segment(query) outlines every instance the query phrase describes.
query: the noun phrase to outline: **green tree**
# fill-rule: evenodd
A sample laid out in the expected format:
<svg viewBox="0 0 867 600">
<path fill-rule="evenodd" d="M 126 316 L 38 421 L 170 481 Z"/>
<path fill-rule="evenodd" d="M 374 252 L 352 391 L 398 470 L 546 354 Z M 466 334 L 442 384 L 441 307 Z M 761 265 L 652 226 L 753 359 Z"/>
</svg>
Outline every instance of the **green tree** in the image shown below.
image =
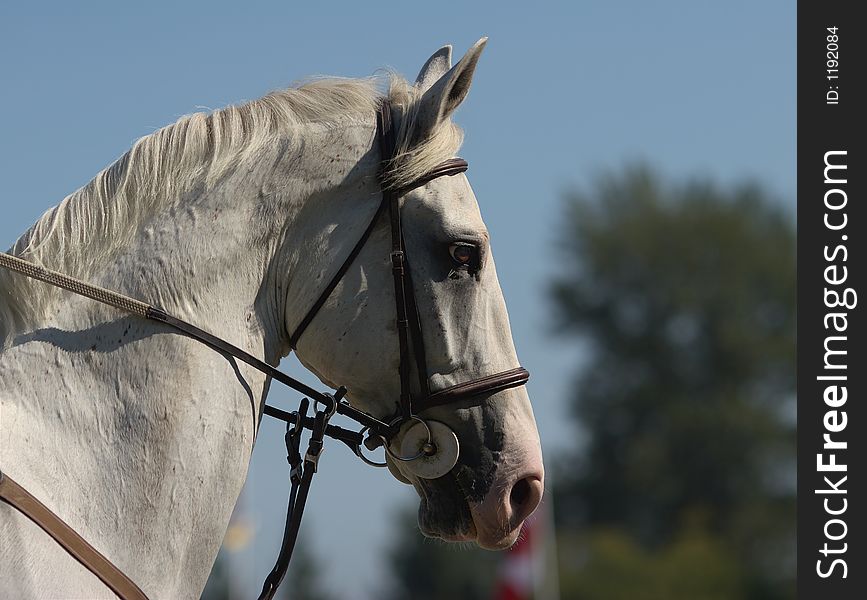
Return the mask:
<svg viewBox="0 0 867 600">
<path fill-rule="evenodd" d="M 321 583 L 322 573 L 319 561 L 302 537 L 298 541 L 289 567 L 281 585 L 274 596 L 279 600 L 331 600 L 332 596 L 324 590 Z M 239 581 L 233 578 L 231 567 L 231 552 L 224 544 L 218 555 L 202 595 L 202 600 L 231 600 L 247 598 L 254 592 L 241 586 Z M 255 595 L 258 595 L 265 578 L 274 562 L 261 566 L 269 570 L 260 573 L 261 580 L 256 583 Z"/>
<path fill-rule="evenodd" d="M 291 562 L 281 586 L 278 590 L 277 598 L 288 600 L 331 600 L 332 596 L 322 587 L 322 578 L 325 573 L 322 570 L 320 561 L 313 552 L 303 536 L 300 536 L 294 550 Z"/>
<path fill-rule="evenodd" d="M 700 540 L 693 546 L 721 567 L 708 575 L 718 593 L 703 593 L 687 586 L 681 593 L 669 587 L 656 597 L 730 597 L 771 598 L 791 596 L 794 577 L 794 436 L 795 236 L 790 217 L 755 184 L 728 190 L 700 181 L 668 186 L 643 165 L 598 178 L 591 193 L 574 193 L 567 198 L 560 240 L 562 255 L 560 274 L 551 287 L 556 329 L 585 343 L 591 358 L 575 377 L 572 406 L 587 443 L 559 464 L 556 518 L 561 529 L 587 534 L 562 538 L 589 545 L 590 554 L 564 549 L 575 561 L 561 566 L 565 579 L 578 572 L 570 588 L 585 598 L 620 598 L 620 593 L 590 582 L 594 565 L 620 572 L 618 582 L 671 572 L 664 564 L 684 564 L 684 540 Z M 724 575 L 729 585 L 718 584 Z"/>
<path fill-rule="evenodd" d="M 490 600 L 495 580 L 498 557 L 497 553 L 482 550 L 475 546 L 450 544 L 441 541 L 424 538 L 418 530 L 414 510 L 408 510 L 400 514 L 397 537 L 388 553 L 386 561 L 392 576 L 385 589 L 377 592 L 376 596 L 385 600 Z"/>
</svg>

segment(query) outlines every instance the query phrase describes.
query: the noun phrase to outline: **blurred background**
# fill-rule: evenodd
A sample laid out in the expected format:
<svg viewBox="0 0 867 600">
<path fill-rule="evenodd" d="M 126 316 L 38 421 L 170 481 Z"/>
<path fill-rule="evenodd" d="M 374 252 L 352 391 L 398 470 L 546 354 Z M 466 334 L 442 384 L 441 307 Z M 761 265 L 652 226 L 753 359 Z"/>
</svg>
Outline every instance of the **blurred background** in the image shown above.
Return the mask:
<svg viewBox="0 0 867 600">
<path fill-rule="evenodd" d="M 533 374 L 530 385 L 548 469 L 546 499 L 515 550 L 495 554 L 423 539 L 415 524 L 416 494 L 383 472 L 365 467 L 339 445 L 329 445 L 311 495 L 284 598 L 333 600 L 400 599 L 773 599 L 794 597 L 795 3 L 791 2 L 600 1 L 563 3 L 412 3 L 166 2 L 132 3 L 3 2 L 0 6 L 0 246 L 7 248 L 44 212 L 126 151 L 136 139 L 188 113 L 250 100 L 311 75 L 367 76 L 389 67 L 411 78 L 431 53 L 445 43 L 454 43 L 457 58 L 482 35 L 491 36 L 468 98 L 455 117 L 467 134 L 462 154 L 489 230 L 521 360 Z M 205 594 L 211 600 L 254 597 L 280 545 L 288 485 L 280 425 L 264 421 L 246 486 Z M 294 396 L 274 387 L 270 402 L 289 408 Z M 291 358 L 281 367 L 315 384 Z"/>
</svg>

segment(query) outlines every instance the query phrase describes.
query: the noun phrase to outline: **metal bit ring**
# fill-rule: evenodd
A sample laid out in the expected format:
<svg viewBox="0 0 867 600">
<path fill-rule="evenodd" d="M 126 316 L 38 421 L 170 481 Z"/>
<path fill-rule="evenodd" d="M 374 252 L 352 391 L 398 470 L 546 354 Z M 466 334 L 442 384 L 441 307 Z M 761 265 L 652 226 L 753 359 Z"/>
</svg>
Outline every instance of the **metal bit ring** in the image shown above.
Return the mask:
<svg viewBox="0 0 867 600">
<path fill-rule="evenodd" d="M 370 466 L 379 468 L 388 467 L 387 462 L 381 462 L 381 463 L 373 461 L 364 456 L 363 452 L 361 449 L 361 445 L 356 445 L 354 449 L 356 456 L 360 459 L 366 464 Z"/>
<path fill-rule="evenodd" d="M 362 444 L 356 444 L 354 448 L 354 452 L 358 458 L 359 458 L 367 465 L 379 468 L 386 467 L 388 466 L 387 462 L 376 462 L 367 458 L 363 453 L 361 447 L 365 444 L 361 443 Z M 363 438 L 370 428 L 369 426 L 365 426 L 359 431 L 359 435 Z M 380 435 L 379 438 L 381 439 L 384 437 Z"/>
<path fill-rule="evenodd" d="M 386 453 L 395 460 L 403 462 L 409 462 L 425 456 L 430 456 L 431 454 L 425 450 L 433 446 L 433 438 L 431 430 L 427 423 L 418 416 L 412 415 L 409 419 L 417 421 L 422 424 L 427 432 L 428 439 L 426 444 L 422 448 L 416 455 L 408 457 L 399 456 L 390 450 L 389 446 L 389 442 L 384 436 L 380 434 L 376 436 L 382 441 L 382 445 Z M 355 453 L 362 461 L 371 466 L 378 467 L 387 467 L 387 462 L 378 463 L 369 459 L 363 454 L 359 444 L 355 449 Z M 398 417 L 390 422 L 388 426 L 392 426 L 402 421 L 404 417 Z M 366 425 L 358 432 L 363 436 L 370 428 Z"/>
<path fill-rule="evenodd" d="M 399 456 L 392 452 L 389 447 L 389 443 L 382 434 L 378 436 L 382 441 L 386 453 L 394 459 L 403 462 L 409 462 L 428 455 L 425 451 L 425 448 L 430 447 L 433 443 L 433 438 L 431 430 L 427 423 L 422 419 L 415 415 L 411 415 L 409 418 L 422 424 L 427 432 L 428 439 L 427 442 L 419 452 L 413 456 L 409 457 L 405 457 Z M 398 417 L 389 424 L 389 426 L 395 425 L 403 420 L 403 417 Z"/>
</svg>

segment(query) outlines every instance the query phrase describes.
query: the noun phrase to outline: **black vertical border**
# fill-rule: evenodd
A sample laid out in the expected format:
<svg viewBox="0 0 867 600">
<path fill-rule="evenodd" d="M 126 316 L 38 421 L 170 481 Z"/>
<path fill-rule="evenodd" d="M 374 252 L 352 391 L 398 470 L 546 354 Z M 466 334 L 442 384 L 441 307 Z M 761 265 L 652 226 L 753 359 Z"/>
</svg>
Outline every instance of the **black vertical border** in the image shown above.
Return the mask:
<svg viewBox="0 0 867 600">
<path fill-rule="evenodd" d="M 867 73 L 864 55 L 867 22 L 855 16 L 856 2 L 800 1 L 797 8 L 797 43 L 798 143 L 797 155 L 798 225 L 798 341 L 797 364 L 798 386 L 798 535 L 797 539 L 798 597 L 802 599 L 843 599 L 867 598 L 867 550 L 865 486 L 867 459 L 867 367 L 865 309 L 867 302 L 865 243 L 867 220 L 865 184 L 867 173 L 863 152 L 867 109 L 863 80 Z M 839 410 L 845 410 L 848 421 L 844 431 L 830 435 L 849 444 L 846 450 L 836 452 L 838 463 L 847 464 L 846 495 L 817 494 L 815 490 L 829 487 L 823 479 L 824 475 L 839 481 L 839 473 L 818 473 L 816 454 L 823 452 L 824 414 L 832 409 L 824 404 L 823 393 L 829 382 L 816 380 L 824 371 L 825 337 L 836 333 L 825 329 L 825 313 L 846 311 L 848 324 L 846 335 L 846 368 L 848 400 Z M 848 221 L 846 230 L 832 231 L 824 225 L 824 195 L 829 189 L 842 187 L 824 183 L 825 152 L 846 150 L 847 182 L 844 187 L 848 198 L 845 210 Z M 853 288 L 859 296 L 854 309 L 825 307 L 824 288 Z M 828 79 L 828 27 L 838 27 L 839 79 Z M 832 264 L 847 266 L 848 276 L 846 283 L 830 287 L 825 281 L 824 269 Z M 824 531 L 828 519 L 839 518 L 846 522 L 846 536 L 839 541 L 827 540 Z M 816 572 L 819 559 L 826 571 L 835 557 L 844 559 L 847 567 L 847 578 L 843 578 L 839 563 L 830 577 L 823 578 Z M 827 261 L 824 254 L 827 245 L 829 254 L 840 244 L 847 246 L 848 260 Z M 829 497 L 832 509 L 840 507 L 843 496 L 848 500 L 847 511 L 837 517 L 827 514 L 822 502 Z M 821 552 L 826 541 L 831 549 L 847 544 L 845 553 L 825 557 Z M 828 91 L 839 92 L 838 104 L 828 104 Z M 842 528 L 838 523 L 831 526 L 831 535 L 838 535 Z M 840 219 L 839 210 L 831 219 Z"/>
</svg>

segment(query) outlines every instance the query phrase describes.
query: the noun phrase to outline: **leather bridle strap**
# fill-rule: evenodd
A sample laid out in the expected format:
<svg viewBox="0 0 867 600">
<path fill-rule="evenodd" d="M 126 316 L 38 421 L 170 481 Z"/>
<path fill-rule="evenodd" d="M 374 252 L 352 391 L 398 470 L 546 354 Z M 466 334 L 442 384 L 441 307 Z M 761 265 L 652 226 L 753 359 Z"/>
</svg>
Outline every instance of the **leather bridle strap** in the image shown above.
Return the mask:
<svg viewBox="0 0 867 600">
<path fill-rule="evenodd" d="M 365 245 L 380 217 L 386 208 L 386 204 L 382 202 L 360 238 L 355 245 L 346 259 L 300 322 L 289 337 L 290 346 L 294 351 L 300 338 L 329 297 Z"/>
<path fill-rule="evenodd" d="M 530 376 L 529 371 L 522 367 L 517 368 L 466 382 L 461 383 L 436 391 L 425 398 L 415 403 L 415 408 L 420 412 L 429 408 L 457 402 L 485 394 L 490 394 L 526 384 Z"/>
<path fill-rule="evenodd" d="M 411 270 L 408 263 L 406 263 L 405 276 L 405 287 L 408 291 L 407 298 L 407 314 L 412 333 L 411 338 L 413 345 L 413 355 L 415 360 L 421 398 L 426 398 L 430 396 L 430 384 L 427 372 L 427 364 L 425 348 L 421 325 L 421 320 L 417 305 Z M 418 402 L 413 402 L 413 409 L 421 413 Z M 405 241 L 401 240 L 405 248 Z"/>
<path fill-rule="evenodd" d="M 330 402 L 331 395 L 317 390 L 293 378 L 238 347 L 188 322 L 169 314 L 161 308 L 101 287 L 90 284 L 0 251 L 0 266 L 31 278 L 39 280 L 150 320 L 162 323 L 208 346 L 223 355 L 238 359 L 296 391 L 310 397 L 316 402 L 326 404 Z M 351 406 L 345 402 L 339 402 L 335 411 L 375 431 L 386 433 L 392 429 L 387 424 Z M 330 426 L 326 434 L 348 443 L 350 437 L 346 433 L 355 433 Z M 285 412 L 265 404 L 264 413 L 285 421 Z M 254 431 L 258 415 L 253 414 Z"/>
<path fill-rule="evenodd" d="M 412 346 L 422 397 L 426 398 L 430 395 L 422 333 L 406 256 L 401 224 L 400 197 L 440 177 L 457 175 L 466 171 L 469 165 L 464 159 L 458 158 L 447 159 L 411 183 L 398 188 L 391 188 L 386 181 L 386 172 L 394 157 L 396 144 L 390 106 L 385 102 L 377 113 L 377 126 L 381 157 L 379 176 L 382 192 L 382 199 L 377 210 L 363 233 L 339 268 L 289 336 L 290 346 L 295 349 L 301 337 L 344 276 L 365 245 L 376 225 L 384 213 L 388 212 L 392 243 L 390 256 L 395 296 L 396 321 L 400 359 L 399 372 L 400 387 L 399 416 L 405 420 L 415 414 L 410 385 L 410 342 Z"/>
<path fill-rule="evenodd" d="M 381 217 L 388 212 L 391 237 L 391 261 L 395 299 L 396 323 L 400 360 L 398 370 L 400 393 L 397 418 L 404 421 L 426 409 L 523 385 L 529 380 L 529 372 L 521 367 L 473 380 L 430 393 L 423 337 L 402 230 L 400 200 L 402 196 L 440 177 L 456 175 L 467 171 L 468 163 L 460 158 L 448 159 L 409 184 L 396 188 L 389 186 L 386 174 L 394 159 L 396 150 L 395 129 L 392 122 L 390 105 L 385 101 L 376 115 L 381 158 L 379 177 L 382 193 L 381 203 L 362 235 L 339 268 L 306 313 L 289 337 L 291 347 L 295 349 L 301 337 L 360 253 Z M 419 383 L 420 395 L 412 397 L 410 381 L 410 356 L 414 358 Z"/>
<path fill-rule="evenodd" d="M 48 508 L 7 475 L 0 471 L 0 499 L 19 511 L 42 529 L 72 556 L 96 576 L 117 595 L 125 600 L 147 600 L 147 596 L 136 584 Z"/>
<path fill-rule="evenodd" d="M 409 345 L 409 320 L 407 314 L 405 276 L 405 256 L 401 226 L 400 198 L 392 189 L 382 188 L 383 203 L 388 206 L 391 235 L 391 251 L 390 255 L 394 287 L 396 315 L 396 327 L 398 338 L 400 359 L 399 363 L 400 399 L 399 403 L 400 415 L 403 420 L 409 420 L 413 414 L 410 388 Z M 385 170 L 393 158 L 394 150 L 396 146 L 394 129 L 391 123 L 391 108 L 384 105 L 377 115 L 382 163 L 379 178 L 383 179 Z"/>
<path fill-rule="evenodd" d="M 304 509 L 314 475 L 317 471 L 319 458 L 323 450 L 323 437 L 328 426 L 327 422 L 334 413 L 330 409 L 316 411 L 306 454 L 302 457 L 300 453 L 300 439 L 304 429 L 303 419 L 307 417 L 309 402 L 305 397 L 301 403 L 293 421 L 288 421 L 285 439 L 288 454 L 287 458 L 290 465 L 290 491 L 287 509 L 287 515 L 282 543 L 275 565 L 264 581 L 258 600 L 271 600 L 284 578 L 295 547 Z"/>
<path fill-rule="evenodd" d="M 401 225 L 400 197 L 412 190 L 422 186 L 439 177 L 456 175 L 465 171 L 469 165 L 462 159 L 451 159 L 444 162 L 409 185 L 396 189 L 389 188 L 385 179 L 385 168 L 391 165 L 396 153 L 395 133 L 391 121 L 391 107 L 385 102 L 378 113 L 378 123 L 382 165 L 380 175 L 383 192 L 383 205 L 388 204 L 391 229 L 391 258 L 395 292 L 396 320 L 400 352 L 399 374 L 401 391 L 399 409 L 400 418 L 405 421 L 429 408 L 507 389 L 527 384 L 529 372 L 521 367 L 483 377 L 431 393 L 429 383 L 423 334 L 410 272 Z M 411 338 L 416 368 L 419 380 L 419 395 L 413 397 L 410 385 L 410 361 L 409 342 Z"/>
</svg>

